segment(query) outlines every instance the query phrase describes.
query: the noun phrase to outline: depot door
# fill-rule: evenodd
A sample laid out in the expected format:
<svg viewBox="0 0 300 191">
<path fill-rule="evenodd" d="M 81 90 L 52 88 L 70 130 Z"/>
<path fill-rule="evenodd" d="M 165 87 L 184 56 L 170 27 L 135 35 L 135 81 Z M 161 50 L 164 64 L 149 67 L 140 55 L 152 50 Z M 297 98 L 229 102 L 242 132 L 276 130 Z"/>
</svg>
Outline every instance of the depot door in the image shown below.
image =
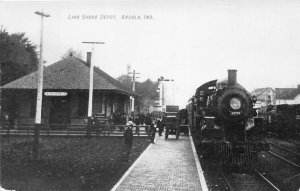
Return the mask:
<svg viewBox="0 0 300 191">
<path fill-rule="evenodd" d="M 69 124 L 70 120 L 70 102 L 68 97 L 66 96 L 62 97 L 52 97 L 51 99 L 50 114 L 49 123 L 52 124 L 59 124 L 57 125 Z M 63 127 L 65 126 L 60 126 Z M 58 125 L 57 127 L 59 127 Z"/>
</svg>

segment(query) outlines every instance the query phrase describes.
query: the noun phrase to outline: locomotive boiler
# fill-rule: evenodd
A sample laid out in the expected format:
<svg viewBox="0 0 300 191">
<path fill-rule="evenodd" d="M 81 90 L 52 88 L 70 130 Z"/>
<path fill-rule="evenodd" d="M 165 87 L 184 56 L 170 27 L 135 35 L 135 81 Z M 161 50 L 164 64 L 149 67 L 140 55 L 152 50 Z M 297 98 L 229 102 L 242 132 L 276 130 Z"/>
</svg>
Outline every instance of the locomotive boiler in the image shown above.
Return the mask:
<svg viewBox="0 0 300 191">
<path fill-rule="evenodd" d="M 196 139 L 200 148 L 201 154 L 204 157 L 213 157 L 218 159 L 220 164 L 223 165 L 237 167 L 250 165 L 255 159 L 257 152 L 268 149 L 268 147 L 263 141 L 260 135 L 259 131 L 261 127 L 261 119 L 257 118 L 255 109 L 253 108 L 256 98 L 249 93 L 244 87 L 237 83 L 237 70 L 228 70 L 228 78 L 224 80 L 212 80 L 202 85 L 198 88 L 189 105 L 190 122 L 191 130 L 195 139 Z"/>
</svg>

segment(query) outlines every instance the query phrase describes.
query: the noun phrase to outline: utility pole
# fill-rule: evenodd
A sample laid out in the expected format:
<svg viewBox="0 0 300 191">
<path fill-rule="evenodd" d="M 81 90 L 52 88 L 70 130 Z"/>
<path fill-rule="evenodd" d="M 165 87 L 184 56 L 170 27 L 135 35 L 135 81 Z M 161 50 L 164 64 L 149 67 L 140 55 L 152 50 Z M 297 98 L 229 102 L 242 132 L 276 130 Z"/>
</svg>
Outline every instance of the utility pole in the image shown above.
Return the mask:
<svg viewBox="0 0 300 191">
<path fill-rule="evenodd" d="M 90 129 L 92 113 L 93 94 L 94 71 L 94 63 L 93 58 L 94 46 L 97 44 L 104 44 L 104 42 L 83 42 L 81 43 L 92 44 L 92 50 L 90 63 L 90 67 L 89 84 L 89 91 L 88 108 L 88 121 L 87 132 L 87 136 L 90 137 Z"/>
<path fill-rule="evenodd" d="M 140 78 L 135 75 L 139 74 L 141 73 L 136 73 L 134 69 L 133 72 L 134 73 L 130 72 L 127 74 L 131 75 L 132 73 L 133 77 L 132 75 L 133 82 L 132 91 L 135 92 L 135 82 L 136 78 Z M 130 96 L 131 104 L 131 111 L 134 112 L 134 99 L 135 101 L 134 96 Z"/>
<path fill-rule="evenodd" d="M 46 17 L 50 17 L 50 15 L 42 12 L 37 11 L 33 13 L 41 16 L 41 27 L 40 46 L 40 51 L 38 69 L 38 78 L 37 97 L 36 112 L 35 121 L 34 132 L 33 151 L 33 155 L 36 160 L 38 157 L 39 136 L 39 132 L 41 124 L 42 103 L 43 91 L 43 18 Z"/>
<path fill-rule="evenodd" d="M 93 94 L 93 83 L 94 79 L 93 81 L 94 70 L 93 59 L 94 45 L 99 44 L 104 44 L 104 42 L 83 42 L 81 43 L 92 44 L 92 52 L 91 57 L 90 70 L 89 87 L 89 93 L 88 110 L 88 117 L 92 117 L 92 110 Z"/>
</svg>

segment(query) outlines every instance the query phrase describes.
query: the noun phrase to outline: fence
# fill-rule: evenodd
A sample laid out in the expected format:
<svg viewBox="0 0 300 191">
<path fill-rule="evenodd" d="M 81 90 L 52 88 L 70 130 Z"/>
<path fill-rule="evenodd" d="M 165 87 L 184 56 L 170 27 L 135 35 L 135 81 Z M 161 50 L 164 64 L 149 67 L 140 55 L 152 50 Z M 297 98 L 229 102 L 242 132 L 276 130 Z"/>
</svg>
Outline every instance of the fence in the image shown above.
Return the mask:
<svg viewBox="0 0 300 191">
<path fill-rule="evenodd" d="M 86 125 L 68 124 L 40 124 L 39 134 L 42 136 L 86 136 L 89 132 L 91 136 L 123 136 L 124 131 L 125 129 L 125 125 L 103 125 L 91 126 L 88 133 L 88 129 Z M 18 124 L 14 126 L 15 127 L 10 129 L 7 123 L 0 123 L 0 135 L 20 135 L 29 136 L 34 135 L 34 128 L 35 124 Z M 149 125 L 140 125 L 136 126 L 133 126 L 133 132 L 134 136 L 149 136 Z"/>
</svg>

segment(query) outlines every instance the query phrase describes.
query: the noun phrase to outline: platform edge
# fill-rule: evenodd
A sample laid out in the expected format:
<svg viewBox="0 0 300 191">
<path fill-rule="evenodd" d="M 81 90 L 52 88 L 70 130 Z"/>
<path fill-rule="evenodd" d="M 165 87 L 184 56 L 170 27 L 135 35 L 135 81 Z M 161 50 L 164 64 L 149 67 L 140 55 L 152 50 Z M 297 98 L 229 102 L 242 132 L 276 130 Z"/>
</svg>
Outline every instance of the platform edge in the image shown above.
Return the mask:
<svg viewBox="0 0 300 191">
<path fill-rule="evenodd" d="M 200 183 L 203 191 L 208 191 L 208 189 L 204 176 L 203 171 L 201 167 L 197 152 L 196 151 L 193 139 L 191 135 L 189 135 L 190 140 L 192 147 L 192 152 L 193 150 L 194 157 L 196 164 L 197 169 L 199 178 L 200 179 Z"/>
</svg>

